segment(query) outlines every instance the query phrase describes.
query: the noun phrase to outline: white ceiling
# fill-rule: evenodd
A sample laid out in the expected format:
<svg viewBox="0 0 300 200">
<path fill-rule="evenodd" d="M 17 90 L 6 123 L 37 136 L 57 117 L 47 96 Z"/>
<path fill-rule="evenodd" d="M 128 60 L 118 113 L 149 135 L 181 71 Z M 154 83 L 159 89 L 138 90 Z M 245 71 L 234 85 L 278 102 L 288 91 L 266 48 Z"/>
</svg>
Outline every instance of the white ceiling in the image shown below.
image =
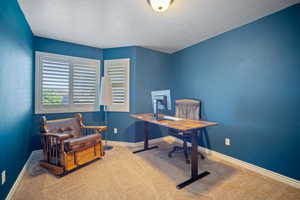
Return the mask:
<svg viewBox="0 0 300 200">
<path fill-rule="evenodd" d="M 18 0 L 19 3 L 32 29 L 34 35 L 81 44 L 102 48 L 129 46 L 136 45 L 170 53 L 177 51 L 245 24 L 300 2 L 300 0 L 174 0 L 174 2 L 166 12 L 162 13 L 155 13 L 147 3 L 147 0 Z"/>
</svg>

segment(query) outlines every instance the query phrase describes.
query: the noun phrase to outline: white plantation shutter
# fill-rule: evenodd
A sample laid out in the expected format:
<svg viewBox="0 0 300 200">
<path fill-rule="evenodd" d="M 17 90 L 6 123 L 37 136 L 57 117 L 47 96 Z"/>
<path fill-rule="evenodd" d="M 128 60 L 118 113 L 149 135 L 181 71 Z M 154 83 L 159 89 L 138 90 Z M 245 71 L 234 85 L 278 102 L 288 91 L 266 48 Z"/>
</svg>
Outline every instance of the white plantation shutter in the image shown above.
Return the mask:
<svg viewBox="0 0 300 200">
<path fill-rule="evenodd" d="M 70 64 L 67 60 L 49 56 L 41 57 L 40 63 L 41 67 L 41 105 L 60 105 L 69 103 L 70 89 L 70 84 L 69 86 L 70 78 Z"/>
<path fill-rule="evenodd" d="M 99 67 L 94 65 L 92 64 L 94 63 L 84 62 L 75 62 L 73 66 L 73 103 L 76 104 L 96 104 L 97 100 L 97 93 L 98 79 L 99 71 L 98 73 Z"/>
<path fill-rule="evenodd" d="M 49 113 L 72 112 L 78 112 L 99 111 L 98 96 L 100 73 L 100 62 L 96 60 L 53 54 L 40 52 L 36 52 L 36 78 L 35 113 Z"/>
<path fill-rule="evenodd" d="M 130 80 L 129 82 L 130 68 L 130 60 L 128 59 L 117 59 L 113 60 L 105 60 L 104 70 L 105 76 L 109 76 L 112 86 L 112 101 L 113 101 L 112 105 L 107 107 L 107 111 L 125 112 L 129 112 L 129 108 L 130 104 L 129 99 L 129 86 Z"/>
</svg>

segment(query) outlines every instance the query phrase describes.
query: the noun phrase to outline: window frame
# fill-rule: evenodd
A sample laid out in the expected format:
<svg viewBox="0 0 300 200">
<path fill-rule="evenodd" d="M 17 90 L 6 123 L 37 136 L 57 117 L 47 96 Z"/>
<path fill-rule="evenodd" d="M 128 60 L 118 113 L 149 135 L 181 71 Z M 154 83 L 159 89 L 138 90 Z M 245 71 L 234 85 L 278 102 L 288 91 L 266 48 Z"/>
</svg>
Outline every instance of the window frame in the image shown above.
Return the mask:
<svg viewBox="0 0 300 200">
<path fill-rule="evenodd" d="M 130 112 L 130 58 L 122 58 L 120 59 L 116 59 L 104 60 L 104 76 L 107 76 L 107 67 L 109 64 L 110 63 L 115 61 L 116 62 L 123 62 L 126 66 L 126 73 L 127 71 L 126 82 L 126 103 L 123 105 L 115 105 L 105 106 L 104 111 L 113 112 Z"/>
<path fill-rule="evenodd" d="M 35 51 L 35 108 L 35 114 L 61 113 L 84 112 L 93 112 L 100 111 L 99 98 L 100 83 L 101 65 L 101 61 L 96 59 L 91 59 L 79 57 L 69 56 L 58 54 L 49 53 L 47 52 Z M 69 103 L 64 105 L 42 105 L 42 93 L 41 91 L 42 87 L 41 78 L 42 74 L 41 65 L 42 58 L 46 56 L 56 58 L 70 62 L 70 69 L 69 92 Z M 73 91 L 72 87 L 73 77 L 73 66 L 75 61 L 84 62 L 89 62 L 93 63 L 99 67 L 96 70 L 96 100 L 95 104 L 81 104 L 83 105 L 73 103 Z"/>
</svg>

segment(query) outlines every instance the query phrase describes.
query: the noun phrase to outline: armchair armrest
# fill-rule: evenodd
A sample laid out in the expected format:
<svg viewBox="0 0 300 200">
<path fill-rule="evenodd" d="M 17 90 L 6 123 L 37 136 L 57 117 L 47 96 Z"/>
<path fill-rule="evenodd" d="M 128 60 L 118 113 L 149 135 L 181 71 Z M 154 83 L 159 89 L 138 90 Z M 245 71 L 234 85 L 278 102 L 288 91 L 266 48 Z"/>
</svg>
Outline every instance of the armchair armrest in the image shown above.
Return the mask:
<svg viewBox="0 0 300 200">
<path fill-rule="evenodd" d="M 109 128 L 106 126 L 85 126 L 82 128 L 91 129 L 95 129 L 100 132 L 107 130 Z"/>
<path fill-rule="evenodd" d="M 65 140 L 66 139 L 74 137 L 73 136 L 69 134 L 59 133 L 45 133 L 44 136 L 50 136 L 58 138 L 60 140 Z"/>
</svg>

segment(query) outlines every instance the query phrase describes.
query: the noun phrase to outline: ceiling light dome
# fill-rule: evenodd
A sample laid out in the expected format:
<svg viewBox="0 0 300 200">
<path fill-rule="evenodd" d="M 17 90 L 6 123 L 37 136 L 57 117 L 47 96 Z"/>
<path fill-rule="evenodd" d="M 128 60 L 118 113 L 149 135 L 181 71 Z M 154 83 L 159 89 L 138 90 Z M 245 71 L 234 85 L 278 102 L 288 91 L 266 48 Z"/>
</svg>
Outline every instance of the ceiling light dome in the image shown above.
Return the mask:
<svg viewBox="0 0 300 200">
<path fill-rule="evenodd" d="M 158 12 L 162 12 L 166 11 L 172 2 L 174 0 L 147 0 L 149 1 L 151 6 L 154 11 Z"/>
</svg>

